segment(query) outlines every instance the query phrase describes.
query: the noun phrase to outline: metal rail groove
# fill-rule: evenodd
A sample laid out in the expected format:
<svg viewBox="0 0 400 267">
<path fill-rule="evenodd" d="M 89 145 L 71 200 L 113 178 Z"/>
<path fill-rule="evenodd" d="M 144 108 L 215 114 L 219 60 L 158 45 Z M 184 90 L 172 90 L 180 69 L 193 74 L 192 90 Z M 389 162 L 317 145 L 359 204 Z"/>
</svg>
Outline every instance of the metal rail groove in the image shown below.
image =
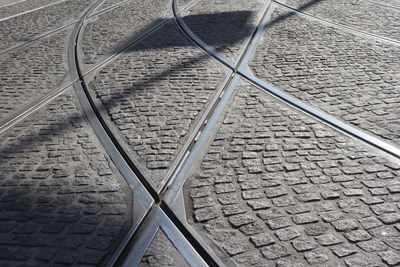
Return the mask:
<svg viewBox="0 0 400 267">
<path fill-rule="evenodd" d="M 72 0 L 59 0 L 61 1 L 51 3 L 46 5 L 35 8 L 16 14 L 13 15 L 8 17 L 2 18 L 0 18 L 0 22 L 2 22 L 19 16 L 31 13 L 35 11 L 36 11 L 49 7 L 60 4 L 64 2 L 70 1 Z"/>
<path fill-rule="evenodd" d="M 73 21 L 59 27 L 52 30 L 37 34 L 29 40 L 12 46 L 0 51 L 0 55 L 9 52 L 18 48 L 26 45 L 38 40 L 42 38 L 56 33 L 70 26 L 81 22 L 80 18 Z M 133 0 L 127 0 L 114 5 L 107 8 L 106 9 L 95 12 L 95 10 L 86 18 L 91 18 L 108 12 L 113 10 L 114 9 L 129 3 L 129 2 Z"/>
<path fill-rule="evenodd" d="M 0 9 L 6 7 L 7 7 L 21 3 L 26 1 L 28 0 L 20 0 L 15 2 L 7 4 L 6 4 L 2 6 L 0 6 Z"/>
<path fill-rule="evenodd" d="M 399 5 L 394 5 L 378 1 L 372 0 L 364 0 L 362 1 L 368 2 L 375 5 L 388 8 L 396 9 L 400 9 L 400 2 Z"/>
<path fill-rule="evenodd" d="M 94 10 L 103 0 L 98 0 L 82 15 L 80 24 L 77 24 L 71 36 L 68 50 L 69 66 L 71 74 L 74 80 L 76 80 L 74 87 L 82 108 L 91 126 L 108 155 L 114 163 L 118 170 L 132 190 L 134 199 L 133 203 L 132 218 L 133 220 L 130 228 L 119 245 L 116 251 L 112 255 L 106 266 L 113 266 L 129 241 L 135 233 L 148 214 L 154 201 L 150 194 L 143 186 L 123 157 L 116 148 L 114 144 L 93 110 L 90 100 L 87 96 L 85 91 L 85 87 L 79 68 L 77 57 L 77 43 L 79 39 L 80 32 L 84 22 L 90 12 Z"/>
<path fill-rule="evenodd" d="M 45 94 L 37 98 L 30 102 L 25 104 L 22 108 L 12 113 L 8 116 L 0 121 L 0 133 L 4 132 L 14 125 L 27 117 L 32 114 L 55 98 L 66 91 L 79 77 L 75 77 L 72 81 L 60 86 L 60 87 Z M 86 76 L 90 73 L 95 71 L 116 58 L 119 55 L 139 42 L 155 31 L 157 30 L 170 21 L 174 19 L 172 16 L 171 18 L 167 19 L 162 23 L 156 25 L 145 33 L 139 35 L 133 40 L 129 43 L 116 51 L 112 54 L 100 61 L 94 64 L 86 70 L 82 70 L 82 76 Z M 67 28 L 76 23 L 75 22 L 56 30 L 51 31 L 52 34 L 61 29 Z M 200 0 L 196 0 L 190 4 L 180 11 L 181 12 L 192 5 Z M 21 44 L 16 47 L 13 47 L 7 50 L 7 51 L 20 47 L 26 44 Z M 31 41 L 32 42 L 45 36 L 51 34 L 47 34 L 42 36 L 42 35 Z M 95 15 L 89 15 L 86 19 L 93 17 Z M 131 0 L 122 2 L 125 4 Z M 76 21 L 82 21 L 80 19 Z M 0 51 L 0 56 L 2 53 Z"/>
<path fill-rule="evenodd" d="M 279 2 L 275 0 L 272 0 L 274 3 L 282 8 L 297 14 L 301 16 L 306 17 L 312 20 L 317 21 L 323 24 L 347 31 L 354 34 L 365 37 L 370 37 L 377 40 L 384 42 L 389 43 L 393 45 L 400 46 L 400 41 L 372 33 L 354 28 L 346 25 L 334 22 L 331 21 L 326 19 L 317 17 L 315 16 L 296 9 Z"/>
</svg>

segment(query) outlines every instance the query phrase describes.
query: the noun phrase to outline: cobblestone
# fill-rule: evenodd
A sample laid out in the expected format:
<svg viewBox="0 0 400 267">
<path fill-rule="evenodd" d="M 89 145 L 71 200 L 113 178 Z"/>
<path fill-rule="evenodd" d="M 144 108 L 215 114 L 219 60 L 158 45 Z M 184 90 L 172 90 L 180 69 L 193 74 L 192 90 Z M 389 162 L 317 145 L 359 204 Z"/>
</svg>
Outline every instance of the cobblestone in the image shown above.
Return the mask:
<svg viewBox="0 0 400 267">
<path fill-rule="evenodd" d="M 21 3 L 15 3 L 15 4 L 0 8 L 0 19 L 16 15 L 20 13 L 28 11 L 37 8 L 56 2 L 58 1 L 56 0 L 28 0 Z"/>
<path fill-rule="evenodd" d="M 164 266 L 189 266 L 188 264 L 166 235 L 163 230 L 159 229 L 150 245 L 138 266 L 144 267 L 147 266 L 155 267 Z"/>
<path fill-rule="evenodd" d="M 43 9 L 42 9 L 0 22 L 0 37 L 2 41 L 0 44 L 0 51 L 22 42 L 25 42 L 31 40 L 36 36 L 40 34 L 57 28 L 61 26 L 65 25 L 78 19 L 85 9 L 89 7 L 93 0 L 71 0 Z"/>
<path fill-rule="evenodd" d="M 71 29 L 69 28 L 56 34 L 46 37 L 27 46 L 22 47 L 16 50 L 0 55 L 0 71 L 2 74 L 0 81 L 0 119 L 4 119 L 8 115 L 34 99 L 58 87 L 64 82 L 68 81 L 68 72 L 66 50 Z"/>
<path fill-rule="evenodd" d="M 47 105 L 45 109 L 13 127 L 11 131 L 7 131 L 1 136 L 0 163 L 1 174 L 0 179 L 0 224 L 2 231 L 0 240 L 0 262 L 8 266 L 20 266 L 23 262 L 40 265 L 55 265 L 59 264 L 74 265 L 81 263 L 94 266 L 105 263 L 118 245 L 122 236 L 130 227 L 131 194 L 123 178 L 118 175 L 111 162 L 90 130 L 72 94 L 68 92 Z M 90 202 L 84 201 L 90 197 Z"/>
<path fill-rule="evenodd" d="M 352 125 L 390 142 L 399 143 L 399 118 L 400 104 L 398 90 L 399 86 L 400 50 L 398 46 L 382 43 L 366 37 L 360 37 L 316 22 L 288 12 L 276 11 L 272 17 L 273 24 L 268 27 L 251 63 L 250 67 L 257 76 L 305 102 L 321 109 L 335 116 Z M 390 174 L 372 166 L 367 169 L 370 174 L 376 173 L 382 177 Z M 355 174 L 365 167 L 349 166 L 342 171 Z M 333 168 L 325 171 L 328 176 L 337 169 Z M 370 189 L 374 191 L 382 191 L 379 189 Z"/>
<path fill-rule="evenodd" d="M 101 11 L 110 7 L 121 3 L 125 1 L 126 0 L 104 0 L 101 5 L 98 5 L 100 6 L 96 9 L 96 13 L 98 11 Z"/>
<path fill-rule="evenodd" d="M 254 30 L 259 22 L 265 4 L 260 0 L 241 1 L 237 0 L 230 1 L 216 0 L 211 1 L 201 0 L 187 11 L 183 12 L 182 16 L 185 22 L 193 33 L 217 51 L 222 53 L 227 57 L 236 62 Z M 209 30 L 211 24 L 213 30 Z"/>
<path fill-rule="evenodd" d="M 180 149 L 181 149 L 191 130 L 225 76 L 222 67 L 195 47 L 179 33 L 174 24 L 170 23 L 154 33 L 97 73 L 89 86 L 98 99 L 102 109 L 106 111 L 117 134 L 121 136 L 133 156 L 142 166 L 156 185 L 160 186 L 163 179 Z M 221 184 L 221 191 L 230 189 Z M 205 192 L 196 192 L 203 196 Z"/>
<path fill-rule="evenodd" d="M 133 41 L 146 31 L 151 29 L 151 27 L 172 15 L 171 11 L 173 7 L 169 7 L 170 1 L 166 0 L 161 1 L 157 0 L 145 1 L 135 0 L 102 14 L 91 17 L 89 21 L 85 26 L 81 41 L 82 59 L 84 64 L 93 64 L 101 60 L 105 56 L 110 54 L 118 48 L 128 44 Z"/>
<path fill-rule="evenodd" d="M 346 25 L 354 28 L 397 40 L 400 40 L 400 34 L 398 30 L 400 23 L 399 21 L 400 15 L 398 11 L 393 9 L 375 5 L 367 1 L 359 0 L 345 1 L 347 0 L 331 0 L 313 1 L 291 0 L 287 0 L 286 5 L 299 9 L 306 13 L 338 23 Z"/>
<path fill-rule="evenodd" d="M 185 186 L 184 193 L 187 198 L 197 192 L 207 192 L 207 196 L 213 204 L 212 211 L 205 212 L 203 219 L 193 221 L 200 235 L 205 235 L 226 252 L 226 240 L 238 246 L 230 245 L 229 257 L 240 267 L 250 263 L 244 259 L 252 258 L 252 265 L 260 266 L 267 263 L 272 266 L 285 264 L 293 258 L 303 259 L 305 266 L 309 264 L 335 266 L 361 266 L 365 264 L 382 266 L 399 254 L 398 245 L 395 239 L 400 233 L 391 220 L 384 222 L 379 216 L 390 215 L 397 219 L 399 198 L 392 194 L 390 202 L 373 196 L 368 190 L 370 187 L 385 188 L 400 182 L 398 170 L 388 167 L 397 164 L 397 160 L 384 156 L 375 150 L 355 141 L 288 107 L 261 91 L 248 85 L 240 85 L 225 112 L 219 128 L 210 141 L 202 160 L 194 170 Z M 243 192 L 255 190 L 266 193 L 257 197 L 257 201 L 269 201 L 267 206 L 255 210 Z M 327 201 L 317 196 L 328 190 L 343 191 L 350 188 L 362 189 L 363 194 L 341 194 Z M 359 168 L 355 171 L 349 171 L 348 167 L 367 166 L 393 174 L 392 178 L 383 179 L 378 176 L 379 172 L 370 172 L 371 168 Z M 225 206 L 235 203 L 240 209 L 240 214 L 228 214 L 223 212 Z M 251 173 L 253 165 L 247 164 L 249 159 L 258 160 L 259 173 Z M 192 216 L 202 209 L 187 205 L 188 216 Z M 288 205 L 282 205 L 274 200 L 285 197 L 291 199 Z M 298 131 L 309 133 L 308 138 L 298 139 L 296 135 Z M 239 186 L 249 181 L 255 186 L 250 189 Z M 215 237 L 229 231 L 230 236 L 222 239 Z M 325 170 L 338 169 L 335 174 L 325 175 Z M 205 179 L 208 181 L 207 186 L 198 186 L 198 182 Z M 221 183 L 233 190 L 220 191 Z M 288 164 L 297 164 L 298 168 L 283 168 Z M 249 145 L 257 143 L 261 147 L 255 150 Z M 316 177 L 328 177 L 323 184 Z M 378 255 L 391 249 L 394 253 Z M 310 170 L 314 170 L 315 176 L 309 176 Z M 262 160 L 280 158 L 280 161 Z M 207 162 L 207 170 L 201 167 Z M 340 175 L 341 179 L 332 179 Z"/>
</svg>

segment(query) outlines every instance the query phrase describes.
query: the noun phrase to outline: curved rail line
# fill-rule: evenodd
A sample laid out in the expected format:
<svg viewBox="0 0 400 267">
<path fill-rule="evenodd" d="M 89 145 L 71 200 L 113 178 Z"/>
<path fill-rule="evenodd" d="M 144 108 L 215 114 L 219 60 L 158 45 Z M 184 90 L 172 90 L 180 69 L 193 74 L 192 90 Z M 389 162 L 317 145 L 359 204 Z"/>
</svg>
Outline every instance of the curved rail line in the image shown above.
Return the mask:
<svg viewBox="0 0 400 267">
<path fill-rule="evenodd" d="M 21 3 L 26 1 L 28 0 L 19 0 L 19 1 L 7 4 L 0 6 L 0 9 L 6 7 Z"/>
<path fill-rule="evenodd" d="M 131 188 L 134 193 L 134 221 L 131 228 L 110 260 L 108 265 L 124 262 L 139 262 L 153 238 L 156 230 L 160 227 L 164 230 L 183 255 L 194 265 L 203 266 L 207 264 L 211 266 L 224 266 L 222 262 L 187 222 L 182 201 L 182 188 L 195 162 L 199 157 L 207 139 L 214 131 L 213 127 L 223 112 L 236 87 L 238 81 L 242 78 L 254 84 L 259 88 L 279 98 L 286 103 L 323 122 L 333 128 L 346 133 L 356 138 L 394 155 L 400 157 L 399 149 L 353 127 L 293 97 L 255 77 L 248 71 L 247 65 L 254 52 L 267 24 L 273 8 L 279 5 L 286 7 L 294 12 L 316 19 L 321 22 L 386 41 L 385 38 L 321 19 L 293 9 L 273 0 L 268 2 L 260 22 L 253 32 L 237 62 L 232 62 L 209 46 L 192 32 L 179 15 L 184 9 L 177 11 L 176 0 L 172 0 L 173 17 L 169 18 L 149 31 L 140 35 L 134 40 L 106 58 L 92 66 L 87 70 L 81 69 L 78 51 L 82 29 L 88 18 L 106 11 L 92 12 L 105 0 L 97 0 L 77 21 L 69 25 L 76 24 L 71 35 L 68 52 L 69 65 L 72 81 L 66 85 L 41 97 L 0 124 L 0 133 L 11 127 L 43 106 L 62 93 L 73 85 L 82 107 L 94 131 L 108 154 Z M 98 69 L 117 57 L 123 52 L 142 40 L 153 32 L 173 19 L 182 33 L 190 40 L 209 55 L 230 69 L 231 73 L 213 99 L 188 139 L 166 180 L 164 187 L 160 190 L 156 190 L 143 175 L 127 153 L 121 146 L 114 134 L 103 118 L 85 83 L 85 75 Z M 107 8 L 109 10 L 129 2 L 128 0 Z"/>
<path fill-rule="evenodd" d="M 383 2 L 372 0 L 364 0 L 362 1 L 368 2 L 372 4 L 388 8 L 396 9 L 400 10 L 400 2 L 399 5 L 394 5 Z"/>
<path fill-rule="evenodd" d="M 203 255 L 202 248 L 195 248 L 191 245 L 194 241 L 188 242 L 187 234 L 178 229 L 175 222 L 171 224 L 174 220 L 173 216 L 169 215 L 160 204 L 161 199 L 159 194 L 141 174 L 134 162 L 131 161 L 129 156 L 121 146 L 104 120 L 90 95 L 89 91 L 85 83 L 83 74 L 79 65 L 78 50 L 78 46 L 80 34 L 85 18 L 75 29 L 75 32 L 71 39 L 69 52 L 70 58 L 70 69 L 76 76 L 77 80 L 74 85 L 76 92 L 88 119 L 100 141 L 115 164 L 134 192 L 135 202 L 133 203 L 146 201 L 141 207 L 136 206 L 134 212 L 139 213 L 140 217 L 134 214 L 133 218 L 140 218 L 133 225 L 131 229 L 124 239 L 108 264 L 110 266 L 117 262 L 119 264 L 125 257 L 128 262 L 132 260 L 126 252 L 126 248 L 134 241 L 142 240 L 141 234 L 150 228 L 154 229 L 154 220 L 158 221 L 158 227 L 162 227 L 169 237 L 174 243 L 178 249 L 187 260 L 197 266 L 205 266 L 204 260 L 208 255 L 200 257 L 198 251 Z M 137 242 L 141 245 L 140 251 L 144 253 L 149 244 L 143 244 L 143 242 Z M 142 257 L 135 254 L 134 260 L 137 264 Z M 144 239 L 151 243 L 153 235 Z M 145 230 L 138 231 L 141 226 Z M 124 48 L 128 49 L 132 44 Z M 155 204 L 150 205 L 150 202 Z"/>
<path fill-rule="evenodd" d="M 395 45 L 399 46 L 400 45 L 400 41 L 372 33 L 354 28 L 346 25 L 334 22 L 331 21 L 323 18 L 321 18 L 296 9 L 279 2 L 275 0 L 272 0 L 273 3 L 281 7 L 282 8 L 297 14 L 319 22 L 326 25 L 335 27 L 336 28 L 347 31 L 354 34 L 359 35 L 363 37 L 370 37 L 380 41 L 386 42 Z"/>
<path fill-rule="evenodd" d="M 245 51 L 240 60 L 238 65 L 233 64 L 221 54 L 217 52 L 193 33 L 181 18 L 177 14 L 176 19 L 182 32 L 203 50 L 228 67 L 234 72 L 233 76 L 236 81 L 231 84 L 232 87 L 226 91 L 233 91 L 237 80 L 240 77 L 255 85 L 258 88 L 276 97 L 285 103 L 318 120 L 332 128 L 363 142 L 366 144 L 400 158 L 400 152 L 399 148 L 343 122 L 330 115 L 315 108 L 293 97 L 265 82 L 255 77 L 248 69 L 248 64 L 256 49 L 258 43 L 267 25 L 274 7 L 274 1 L 270 1 L 270 3 L 250 42 L 249 46 Z M 184 209 L 182 189 L 187 179 L 195 162 L 202 153 L 208 138 L 214 131 L 211 126 L 220 118 L 225 104 L 220 104 L 211 115 L 208 125 L 205 125 L 204 129 L 199 130 L 199 136 L 196 141 L 185 162 L 183 162 L 174 180 L 171 181 L 170 188 L 166 195 L 164 202 L 170 211 L 177 216 L 176 220 L 180 222 L 184 228 L 199 240 L 201 241 L 201 238 L 186 221 L 186 214 L 180 212 Z M 223 102 L 227 101 L 232 93 L 228 93 L 223 97 L 227 97 Z M 333 26 L 349 29 L 351 28 L 336 24 Z M 203 241 L 202 244 L 207 250 L 211 250 Z M 211 257 L 215 257 L 214 253 L 210 252 Z M 316 18 L 320 21 L 326 22 L 326 21 Z M 371 36 L 368 32 L 365 35 Z M 217 263 L 219 258 L 215 258 Z M 372 36 L 378 38 L 378 36 Z"/>
<path fill-rule="evenodd" d="M 77 23 L 81 23 L 81 19 L 80 18 L 73 21 L 56 28 L 36 35 L 31 38 L 28 41 L 22 42 L 7 48 L 0 51 L 0 55 L 11 51 L 31 43 L 36 41 L 42 38 L 56 33 L 60 31 Z M 86 19 L 106 13 L 114 9 L 129 3 L 129 2 L 133 0 L 126 0 L 108 7 L 104 9 L 98 11 L 94 10 Z M 70 0 L 66 0 L 64 1 L 68 1 Z"/>
<path fill-rule="evenodd" d="M 400 149 L 396 146 L 348 124 L 325 112 L 319 109 L 307 104 L 260 79 L 254 76 L 247 68 L 247 64 L 256 50 L 257 44 L 260 39 L 265 28 L 268 24 L 268 14 L 265 14 L 263 21 L 259 25 L 251 44 L 247 52 L 243 57 L 237 71 L 241 76 L 263 90 L 268 92 L 276 96 L 285 102 L 312 116 L 324 122 L 331 127 L 346 133 L 351 136 L 363 141 L 392 155 L 400 158 Z M 202 41 L 198 42 L 199 38 L 191 31 L 187 31 L 188 27 L 182 19 L 178 18 L 177 21 L 178 21 L 182 31 L 203 50 L 209 53 L 215 58 L 235 71 L 236 67 L 231 64 L 227 64 L 227 60 L 224 56 L 213 51 L 213 49 Z M 276 5 L 287 9 L 293 12 L 324 23 L 343 29 L 349 30 L 354 33 L 358 33 L 376 38 L 387 42 L 388 40 L 379 36 L 335 23 L 319 18 L 310 15 L 294 9 L 273 0 L 271 0 L 272 4 L 270 7 L 272 11 L 273 5 Z M 391 40 L 397 45 L 400 45 L 400 42 Z"/>
</svg>

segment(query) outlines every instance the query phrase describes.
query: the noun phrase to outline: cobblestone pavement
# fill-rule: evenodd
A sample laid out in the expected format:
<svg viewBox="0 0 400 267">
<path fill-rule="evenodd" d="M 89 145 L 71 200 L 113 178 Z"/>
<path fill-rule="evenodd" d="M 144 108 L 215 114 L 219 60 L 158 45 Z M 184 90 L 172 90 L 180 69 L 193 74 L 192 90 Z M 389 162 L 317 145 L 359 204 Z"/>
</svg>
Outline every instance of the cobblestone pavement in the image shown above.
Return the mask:
<svg viewBox="0 0 400 267">
<path fill-rule="evenodd" d="M 181 267 L 185 266 L 189 266 L 188 264 L 166 235 L 163 230 L 159 229 L 154 238 L 152 242 L 146 252 L 139 266 L 144 267 L 151 266 L 149 267 L 169 266 L 174 267 L 178 266 Z"/>
<path fill-rule="evenodd" d="M 202 0 L 196 4 L 187 11 L 183 12 L 182 16 L 184 21 L 191 30 L 206 43 L 225 55 L 227 57 L 234 61 L 238 60 L 241 53 L 249 39 L 252 33 L 257 26 L 265 6 L 264 2 L 260 0 L 243 1 L 237 0 L 230 1 L 216 0 L 211 1 Z M 209 25 L 212 25 L 212 30 L 210 30 Z"/>
<path fill-rule="evenodd" d="M 196 225 L 203 226 L 201 232 L 215 242 L 220 249 L 238 265 L 276 266 L 304 266 L 308 265 L 343 266 L 376 266 L 400 264 L 399 243 L 400 196 L 399 161 L 390 159 L 338 132 L 292 109 L 251 86 L 240 86 L 227 112 L 220 128 L 208 147 L 207 152 L 186 186 L 187 200 L 192 210 L 188 212 L 189 220 Z"/>
<path fill-rule="evenodd" d="M 120 57 L 97 73 L 90 84 L 90 88 L 98 99 L 100 107 L 105 110 L 116 130 L 126 144 L 130 152 L 139 162 L 157 186 L 160 186 L 163 179 L 178 153 L 221 82 L 225 78 L 224 69 L 204 53 L 195 47 L 179 32 L 174 23 L 170 23 L 127 51 Z"/>
<path fill-rule="evenodd" d="M 380 3 L 384 3 L 395 6 L 396 7 L 400 7 L 400 2 L 397 0 L 379 0 L 381 1 L 376 1 L 374 2 Z"/>
<path fill-rule="evenodd" d="M 273 15 L 270 21 L 278 21 L 267 28 L 251 62 L 250 67 L 257 76 L 298 98 L 323 110 L 355 126 L 389 141 L 400 144 L 400 92 L 400 75 L 398 71 L 400 67 L 400 47 L 353 34 L 327 26 L 292 13 L 278 10 Z"/>
<path fill-rule="evenodd" d="M 104 14 L 91 18 L 91 22 L 87 24 L 84 30 L 81 47 L 83 55 L 83 64 L 93 64 L 97 62 L 104 56 L 113 52 L 119 47 L 128 44 L 136 39 L 140 33 L 150 29 L 152 26 L 166 18 L 172 16 L 171 6 L 169 6 L 171 0 L 153 0 L 147 1 L 135 0 Z M 118 25 L 117 29 L 114 25 Z"/>
<path fill-rule="evenodd" d="M 42 266 L 79 265 L 98 265 L 107 261 L 122 235 L 126 232 L 131 220 L 131 196 L 124 180 L 120 177 L 88 126 L 72 94 L 68 93 L 51 102 L 46 108 L 26 121 L 19 124 L 1 136 L 0 159 L 0 266 L 21 266 L 27 264 Z"/>
<path fill-rule="evenodd" d="M 114 5 L 119 4 L 125 1 L 126 0 L 105 0 L 105 2 L 104 0 L 96 11 L 100 11 L 110 7 Z"/>
<path fill-rule="evenodd" d="M 7 17 L 16 15 L 20 13 L 29 11 L 33 9 L 37 8 L 57 2 L 58 0 L 29 0 L 19 3 L 15 3 L 15 4 L 3 7 L 0 7 L 0 19 L 2 19 Z"/>
<path fill-rule="evenodd" d="M 0 37 L 1 41 L 0 46 L 0 51 L 6 49 L 19 43 L 31 40 L 36 36 L 47 31 L 53 30 L 72 22 L 78 19 L 85 10 L 95 0 L 70 0 L 53 6 L 30 13 L 25 14 L 17 17 L 0 22 Z"/>
<path fill-rule="evenodd" d="M 349 26 L 365 31 L 400 41 L 400 33 L 399 29 L 400 25 L 400 10 L 379 6 L 363 0 L 309 0 L 305 1 L 299 0 L 288 0 L 286 4 L 297 9 L 310 4 L 309 7 L 302 9 L 303 12 L 314 15 L 318 17 Z"/>
<path fill-rule="evenodd" d="M 66 52 L 70 34 L 72 29 L 71 27 L 64 30 L 34 42 L 27 46 L 0 55 L 0 70 L 1 74 L 0 85 L 0 119 L 4 119 L 9 114 L 19 109 L 24 105 L 42 95 L 61 86 L 63 82 L 69 81 L 68 73 Z"/>
<path fill-rule="evenodd" d="M 269 0 L 231 1 L 176 0 L 180 18 L 173 17 L 173 0 L 105 0 L 83 21 L 32 42 L 26 43 L 39 35 L 76 21 L 96 0 L 70 0 L 0 22 L 0 121 L 7 118 L 10 124 L 0 125 L 0 266 L 104 266 L 113 262 L 144 266 L 187 266 L 189 262 L 198 266 L 215 261 L 233 266 L 400 266 L 400 155 L 392 156 L 330 126 L 249 84 L 257 77 L 303 102 L 318 108 L 346 123 L 396 146 L 400 145 L 400 63 L 400 45 L 296 14 Z M 288 0 L 282 3 L 317 17 L 370 33 L 400 41 L 399 28 L 400 9 L 385 7 L 366 0 Z M 37 99 L 71 81 L 69 70 L 67 51 L 76 54 L 79 80 L 75 89 L 80 97 L 70 88 L 35 111 L 28 110 L 26 119 L 9 117 Z M 0 8 L 0 19 L 54 2 L 49 0 L 27 0 L 17 4 Z M 240 64 L 227 66 L 208 54 L 200 41 L 199 47 L 192 42 L 193 34 L 225 57 Z M 272 7 L 266 27 L 260 40 L 252 36 L 268 6 Z M 80 26 L 78 43 L 70 42 L 73 26 Z M 400 5 L 399 0 L 371 0 L 381 3 Z M 257 49 L 243 53 L 251 40 Z M 117 51 L 135 41 L 134 45 L 115 56 Z M 151 241 L 149 236 L 154 230 L 159 229 Z M 20 48 L 3 51 L 20 43 Z M 134 247 L 148 241 L 143 248 Z M 239 85 L 232 87 L 238 77 Z"/>
</svg>

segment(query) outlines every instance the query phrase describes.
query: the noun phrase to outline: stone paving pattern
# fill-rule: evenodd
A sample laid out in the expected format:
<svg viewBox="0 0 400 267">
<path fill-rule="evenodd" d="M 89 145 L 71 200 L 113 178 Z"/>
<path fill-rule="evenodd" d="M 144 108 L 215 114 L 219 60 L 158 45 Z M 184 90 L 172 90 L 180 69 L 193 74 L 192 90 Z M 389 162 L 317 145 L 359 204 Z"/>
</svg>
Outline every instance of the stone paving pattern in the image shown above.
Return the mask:
<svg viewBox="0 0 400 267">
<path fill-rule="evenodd" d="M 119 134 L 130 149 L 130 153 L 136 158 L 157 186 L 159 186 L 176 156 L 182 147 L 195 124 L 203 112 L 220 83 L 226 77 L 221 66 L 202 51 L 194 46 L 179 31 L 173 22 L 157 31 L 98 72 L 89 86 L 99 101 L 99 105 L 106 111 L 109 118 Z"/>
<path fill-rule="evenodd" d="M 235 264 L 242 266 L 380 266 L 400 264 L 400 160 L 392 160 L 376 151 L 371 149 L 283 104 L 274 98 L 251 86 L 240 86 L 223 120 L 222 125 L 208 147 L 205 155 L 185 186 L 185 194 L 188 201 L 188 220 L 196 226 L 202 226 L 200 233 L 212 239 Z"/>
<path fill-rule="evenodd" d="M 82 59 L 84 64 L 93 64 L 97 62 L 103 57 L 113 52 L 119 47 L 124 46 L 137 39 L 138 35 L 143 33 L 147 30 L 151 29 L 155 24 L 168 17 L 172 16 L 171 7 L 168 6 L 170 0 L 152 0 L 148 1 L 134 0 L 125 5 L 114 9 L 109 12 L 91 18 L 92 22 L 88 23 L 85 27 L 81 44 L 82 54 Z"/>
<path fill-rule="evenodd" d="M 99 7 L 95 10 L 97 11 L 95 12 L 100 11 L 120 3 L 125 2 L 125 0 L 104 0 Z"/>
<path fill-rule="evenodd" d="M 1 136 L 0 161 L 0 266 L 53 266 L 78 265 L 95 266 L 104 265 L 111 253 L 119 245 L 119 241 L 130 225 L 132 204 L 130 191 L 124 180 L 120 177 L 91 131 L 76 103 L 72 94 L 68 93 L 51 102 L 46 108 L 13 128 Z"/>
<path fill-rule="evenodd" d="M 0 7 L 0 19 L 16 15 L 20 13 L 29 11 L 33 9 L 41 7 L 58 1 L 60 0 L 28 0 L 23 2 L 3 7 Z"/>
<path fill-rule="evenodd" d="M 156 267 L 165 266 L 178 267 L 189 266 L 185 260 L 180 253 L 169 239 L 163 230 L 159 229 L 149 247 L 144 255 L 142 260 L 138 266 L 143 267 Z"/>
<path fill-rule="evenodd" d="M 0 85 L 0 119 L 4 119 L 8 115 L 34 99 L 44 94 L 61 86 L 63 82 L 69 81 L 66 51 L 70 35 L 72 28 L 67 29 L 34 42 L 29 45 L 0 55 L 0 70 L 1 74 Z"/>
<path fill-rule="evenodd" d="M 400 41 L 400 33 L 399 29 L 400 25 L 400 10 L 397 10 L 376 5 L 363 0 L 306 0 L 287 0 L 286 5 L 299 9 L 306 13 L 335 22 L 349 26 L 361 30 L 373 33 L 382 36 L 394 39 Z"/>
<path fill-rule="evenodd" d="M 265 7 L 264 1 L 260 0 L 252 0 L 246 1 L 234 0 L 230 1 L 218 0 L 202 0 L 190 8 L 189 10 L 182 13 L 183 20 L 194 34 L 204 41 L 207 45 L 211 46 L 224 55 L 235 62 L 239 59 L 240 53 L 245 46 L 254 30 L 257 26 L 261 18 L 262 12 Z M 209 29 L 212 24 L 212 30 Z"/>
<path fill-rule="evenodd" d="M 278 10 L 273 15 L 271 19 L 272 23 L 265 31 L 263 38 L 260 42 L 250 66 L 255 75 L 307 103 L 315 106 L 355 126 L 389 141 L 400 144 L 400 73 L 400 47 L 370 39 L 357 36 L 290 13 Z"/>
<path fill-rule="evenodd" d="M 95 0 L 71 0 L 69 1 L 30 13 L 26 14 L 7 20 L 0 22 L 0 37 L 1 41 L 0 46 L 0 51 L 15 45 L 19 43 L 31 40 L 38 35 L 65 25 L 77 20 L 81 15 Z"/>
<path fill-rule="evenodd" d="M 392 5 L 396 7 L 400 7 L 400 1 L 398 0 L 381 0 L 377 1 L 375 0 L 375 2 L 380 3 L 384 3 Z"/>
</svg>

